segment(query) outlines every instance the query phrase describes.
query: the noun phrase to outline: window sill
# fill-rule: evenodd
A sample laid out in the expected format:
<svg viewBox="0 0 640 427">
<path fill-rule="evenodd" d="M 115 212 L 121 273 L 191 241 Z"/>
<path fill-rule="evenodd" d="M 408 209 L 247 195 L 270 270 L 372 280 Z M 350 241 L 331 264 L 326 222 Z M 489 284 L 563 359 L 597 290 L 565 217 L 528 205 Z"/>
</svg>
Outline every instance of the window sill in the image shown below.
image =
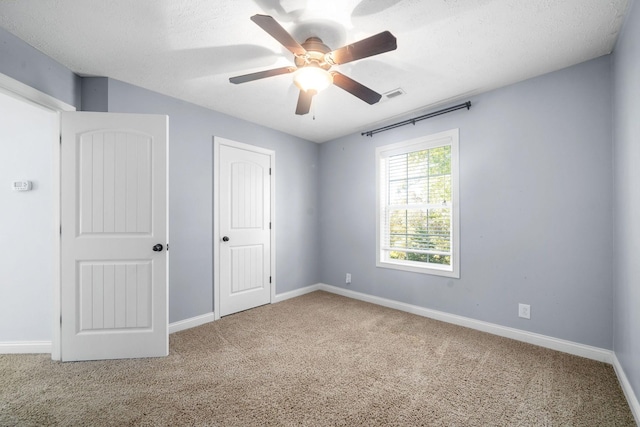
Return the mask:
<svg viewBox="0 0 640 427">
<path fill-rule="evenodd" d="M 431 265 L 428 267 L 419 266 L 409 262 L 392 262 L 378 261 L 376 264 L 377 267 L 382 268 L 393 269 L 424 274 L 455 278 L 460 278 L 459 272 L 451 269 L 450 267 L 444 267 L 438 268 L 437 266 Z"/>
</svg>

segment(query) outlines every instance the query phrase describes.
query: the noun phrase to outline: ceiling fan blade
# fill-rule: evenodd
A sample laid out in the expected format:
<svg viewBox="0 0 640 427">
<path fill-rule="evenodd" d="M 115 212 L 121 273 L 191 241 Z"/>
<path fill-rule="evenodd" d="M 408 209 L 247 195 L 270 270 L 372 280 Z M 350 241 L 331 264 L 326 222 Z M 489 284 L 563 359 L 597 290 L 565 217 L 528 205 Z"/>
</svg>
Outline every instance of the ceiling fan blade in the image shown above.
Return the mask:
<svg viewBox="0 0 640 427">
<path fill-rule="evenodd" d="M 330 73 L 333 75 L 333 83 L 337 86 L 366 102 L 371 105 L 377 103 L 381 99 L 382 95 L 354 80 L 338 72 L 334 72 Z"/>
<path fill-rule="evenodd" d="M 396 37 L 392 35 L 389 31 L 385 31 L 378 34 L 343 47 L 330 52 L 325 55 L 325 61 L 333 65 L 344 64 L 353 61 L 376 55 L 397 49 L 397 44 Z"/>
<path fill-rule="evenodd" d="M 249 18 L 295 55 L 305 55 L 307 51 L 272 17 L 268 15 L 263 15 L 257 14 Z"/>
<path fill-rule="evenodd" d="M 289 67 L 284 67 L 262 71 L 239 76 L 231 77 L 229 80 L 231 83 L 238 84 L 265 78 L 294 72 L 298 68 L 291 66 L 287 66 Z"/>
<path fill-rule="evenodd" d="M 313 90 L 304 91 L 300 90 L 298 101 L 295 114 L 300 115 L 304 115 L 309 113 L 313 96 L 317 93 Z"/>
</svg>

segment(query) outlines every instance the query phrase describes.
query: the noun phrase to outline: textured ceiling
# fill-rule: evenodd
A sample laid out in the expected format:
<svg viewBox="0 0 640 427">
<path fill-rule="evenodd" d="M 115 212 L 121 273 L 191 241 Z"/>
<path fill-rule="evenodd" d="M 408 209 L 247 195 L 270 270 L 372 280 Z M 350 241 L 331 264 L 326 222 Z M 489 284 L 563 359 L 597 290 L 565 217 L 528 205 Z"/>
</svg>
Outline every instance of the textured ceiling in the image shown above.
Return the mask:
<svg viewBox="0 0 640 427">
<path fill-rule="evenodd" d="M 236 1 L 225 0 L 0 0 L 0 26 L 81 75 L 106 76 L 184 100 L 316 142 L 321 142 L 358 131 L 366 130 L 408 113 L 421 113 L 436 105 L 445 104 L 479 93 L 579 63 L 611 52 L 622 23 L 628 0 L 271 0 Z M 335 69 L 382 94 L 401 87 L 406 94 L 370 106 L 334 85 L 314 97 L 310 115 L 294 115 L 298 94 L 291 75 L 282 75 L 239 85 L 229 84 L 229 77 L 293 64 L 293 55 L 248 18 L 257 13 L 271 15 L 300 42 L 311 36 L 319 36 L 332 50 L 388 29 L 397 37 L 398 50 L 335 67 Z"/>
</svg>

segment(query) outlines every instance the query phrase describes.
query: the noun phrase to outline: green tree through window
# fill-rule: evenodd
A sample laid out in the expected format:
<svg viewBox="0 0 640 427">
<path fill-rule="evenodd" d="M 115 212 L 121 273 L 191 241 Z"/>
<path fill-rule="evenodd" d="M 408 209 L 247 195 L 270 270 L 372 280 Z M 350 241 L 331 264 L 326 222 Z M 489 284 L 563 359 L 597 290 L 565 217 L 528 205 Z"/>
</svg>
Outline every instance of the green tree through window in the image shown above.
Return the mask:
<svg viewBox="0 0 640 427">
<path fill-rule="evenodd" d="M 392 156 L 388 159 L 389 167 L 389 190 L 388 199 L 391 203 L 389 207 L 390 221 L 390 258 L 396 259 L 449 265 L 451 261 L 450 252 L 450 229 L 451 209 L 446 206 L 451 206 L 451 146 L 440 147 Z"/>
</svg>

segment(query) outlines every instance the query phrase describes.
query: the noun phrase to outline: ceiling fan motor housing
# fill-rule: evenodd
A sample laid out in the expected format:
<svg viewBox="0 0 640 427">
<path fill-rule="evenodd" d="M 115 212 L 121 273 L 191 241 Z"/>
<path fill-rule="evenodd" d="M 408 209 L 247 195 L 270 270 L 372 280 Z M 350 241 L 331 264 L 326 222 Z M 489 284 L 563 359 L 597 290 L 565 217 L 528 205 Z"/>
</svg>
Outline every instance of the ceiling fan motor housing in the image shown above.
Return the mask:
<svg viewBox="0 0 640 427">
<path fill-rule="evenodd" d="M 331 49 L 323 43 L 321 39 L 317 37 L 309 37 L 301 46 L 307 51 L 305 55 L 295 55 L 294 61 L 296 66 L 299 68 L 311 65 L 312 66 L 316 66 L 325 70 L 329 70 L 332 66 L 325 59 L 325 54 L 331 52 Z"/>
</svg>

